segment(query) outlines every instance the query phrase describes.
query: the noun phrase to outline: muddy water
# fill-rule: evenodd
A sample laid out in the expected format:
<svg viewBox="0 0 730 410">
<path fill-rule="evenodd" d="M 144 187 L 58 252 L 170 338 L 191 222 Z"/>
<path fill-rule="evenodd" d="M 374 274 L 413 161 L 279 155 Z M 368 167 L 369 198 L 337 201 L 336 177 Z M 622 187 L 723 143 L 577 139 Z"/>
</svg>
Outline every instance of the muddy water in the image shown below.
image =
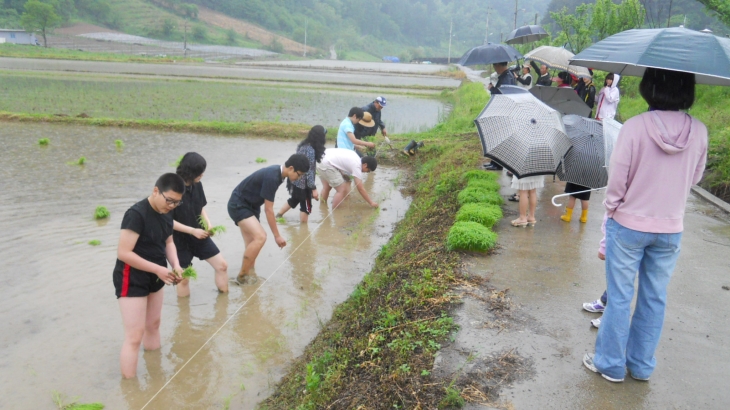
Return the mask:
<svg viewBox="0 0 730 410">
<path fill-rule="evenodd" d="M 280 251 L 270 239 L 259 256 L 255 272 L 268 280 L 257 287 L 233 287 L 227 296 L 216 293 L 211 266 L 195 261 L 199 275 L 189 299 L 177 299 L 174 288 L 166 286 L 162 318 L 162 348 L 158 351 L 141 353 L 137 380 L 120 380 L 118 356 L 123 335 L 119 311 L 111 280 L 121 219 L 126 208 L 149 194 L 157 176 L 173 169 L 170 164 L 183 153 L 192 149 L 202 154 L 209 164 L 203 180 L 209 202 L 207 209 L 213 223 L 225 225 L 230 231 L 214 239 L 229 263 L 229 277 L 240 269 L 243 241 L 227 215 L 226 204 L 232 189 L 247 175 L 263 165 L 255 163 L 255 157 L 267 158 L 267 164 L 280 164 L 294 151 L 296 142 L 290 142 L 98 128 L 15 124 L 4 124 L 0 130 L 1 158 L 0 221 L 5 234 L 0 236 L 0 324 L 0 408 L 52 408 L 51 395 L 53 389 L 86 402 L 101 401 L 111 409 L 140 409 L 232 315 L 239 312 L 146 408 L 220 408 L 249 409 L 266 397 L 287 367 L 330 317 L 334 305 L 343 301 L 370 268 L 375 255 L 409 204 L 398 190 L 399 172 L 383 166 L 366 178 L 366 188 L 381 205 L 381 211 L 372 211 L 356 192 L 333 214 L 316 202 L 308 225 L 301 226 L 294 211 L 286 215 L 287 223 L 279 226 L 289 245 Z M 106 205 L 112 213 L 107 224 L 91 220 L 96 205 Z M 85 167 L 66 164 L 84 155 L 88 159 Z M 287 198 L 283 187 L 276 196 L 277 209 Z M 122 139 L 126 145 L 120 152 L 114 148 L 114 139 Z M 52 141 L 48 147 L 39 147 L 36 140 L 46 137 Z M 103 244 L 95 247 L 86 243 L 95 238 Z"/>
</svg>

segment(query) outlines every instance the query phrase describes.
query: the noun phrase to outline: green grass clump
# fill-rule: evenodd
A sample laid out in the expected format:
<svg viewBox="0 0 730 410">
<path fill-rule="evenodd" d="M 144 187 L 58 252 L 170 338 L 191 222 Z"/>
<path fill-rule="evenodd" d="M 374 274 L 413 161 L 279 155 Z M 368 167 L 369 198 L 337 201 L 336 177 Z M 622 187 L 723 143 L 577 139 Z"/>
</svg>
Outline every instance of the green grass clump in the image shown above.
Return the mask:
<svg viewBox="0 0 730 410">
<path fill-rule="evenodd" d="M 78 397 L 69 398 L 64 394 L 57 391 L 52 391 L 52 400 L 58 410 L 103 410 L 105 407 L 105 405 L 101 403 L 78 403 Z"/>
<path fill-rule="evenodd" d="M 102 219 L 107 218 L 110 216 L 110 212 L 107 207 L 103 206 L 97 206 L 94 213 L 94 218 L 97 219 Z"/>
<path fill-rule="evenodd" d="M 499 177 L 499 174 L 494 172 L 490 172 L 482 170 L 470 170 L 462 175 L 462 179 L 468 182 L 475 180 L 497 181 Z"/>
<path fill-rule="evenodd" d="M 467 188 L 474 188 L 481 189 L 492 192 L 497 192 L 501 189 L 501 185 L 496 181 L 489 180 L 485 179 L 471 179 L 467 184 Z"/>
<path fill-rule="evenodd" d="M 454 408 L 454 407 L 459 408 L 463 407 L 465 404 L 465 399 L 461 396 L 460 392 L 452 387 L 446 388 L 446 395 L 439 404 L 439 409 Z"/>
<path fill-rule="evenodd" d="M 267 162 L 267 159 L 259 157 L 258 156 L 255 160 L 256 163 L 263 163 Z"/>
<path fill-rule="evenodd" d="M 92 246 L 97 246 L 101 245 L 101 241 L 99 240 L 94 239 L 89 241 L 88 244 Z"/>
<path fill-rule="evenodd" d="M 480 223 L 474 222 L 456 222 L 449 231 L 447 239 L 447 246 L 449 250 L 455 250 L 476 251 L 483 252 L 492 249 L 496 244 L 498 235 Z"/>
<path fill-rule="evenodd" d="M 467 187 L 458 194 L 457 199 L 459 204 L 463 205 L 469 203 L 481 203 L 497 205 L 503 205 L 504 200 L 499 193 L 495 192 L 473 187 Z"/>
<path fill-rule="evenodd" d="M 496 205 L 490 205 L 478 203 L 469 203 L 463 205 L 456 214 L 456 221 L 467 221 L 480 223 L 486 227 L 490 228 L 504 216 L 500 207 Z"/>
<path fill-rule="evenodd" d="M 48 138 L 42 138 L 38 140 L 38 144 L 41 146 L 45 146 L 49 145 L 50 141 Z"/>
<path fill-rule="evenodd" d="M 124 146 L 124 142 L 122 140 L 118 139 L 116 140 L 115 141 L 115 147 L 118 149 L 122 149 Z"/>
<path fill-rule="evenodd" d="M 198 276 L 196 271 L 191 265 L 184 269 L 181 275 L 183 279 L 191 279 L 195 280 Z"/>
</svg>

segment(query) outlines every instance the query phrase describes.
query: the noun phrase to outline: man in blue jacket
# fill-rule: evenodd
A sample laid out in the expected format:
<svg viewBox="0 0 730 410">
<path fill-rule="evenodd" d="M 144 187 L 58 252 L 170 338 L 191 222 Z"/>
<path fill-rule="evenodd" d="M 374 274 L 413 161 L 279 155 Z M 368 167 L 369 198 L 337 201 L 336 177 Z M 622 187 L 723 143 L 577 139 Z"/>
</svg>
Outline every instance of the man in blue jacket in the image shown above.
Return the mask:
<svg viewBox="0 0 730 410">
<path fill-rule="evenodd" d="M 379 127 L 383 136 L 383 137 L 387 137 L 386 127 L 381 118 L 381 111 L 386 105 L 386 97 L 378 96 L 373 102 L 361 108 L 365 111 L 368 112 L 372 115 L 372 118 L 376 125 L 376 133 Z"/>
</svg>

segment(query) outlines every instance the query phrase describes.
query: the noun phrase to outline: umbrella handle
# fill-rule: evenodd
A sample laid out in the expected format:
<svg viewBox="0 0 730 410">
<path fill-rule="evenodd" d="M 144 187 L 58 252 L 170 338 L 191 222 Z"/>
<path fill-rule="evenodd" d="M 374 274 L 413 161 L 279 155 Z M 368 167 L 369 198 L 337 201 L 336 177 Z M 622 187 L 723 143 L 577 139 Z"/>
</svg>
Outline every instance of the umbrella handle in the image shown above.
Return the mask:
<svg viewBox="0 0 730 410">
<path fill-rule="evenodd" d="M 563 205 L 555 202 L 556 198 L 558 198 L 568 196 L 575 194 L 583 193 L 602 190 L 607 188 L 605 187 L 601 187 L 603 188 L 591 189 L 577 192 L 569 193 L 562 194 L 553 196 L 552 199 L 552 204 L 557 207 L 559 207 Z"/>
</svg>

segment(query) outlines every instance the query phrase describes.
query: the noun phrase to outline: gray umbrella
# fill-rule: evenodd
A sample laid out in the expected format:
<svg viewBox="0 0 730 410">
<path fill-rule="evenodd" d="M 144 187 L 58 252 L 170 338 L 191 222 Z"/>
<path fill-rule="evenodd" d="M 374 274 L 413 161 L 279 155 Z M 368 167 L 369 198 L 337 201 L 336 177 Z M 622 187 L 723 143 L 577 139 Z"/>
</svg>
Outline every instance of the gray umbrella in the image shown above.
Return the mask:
<svg viewBox="0 0 730 410">
<path fill-rule="evenodd" d="M 561 47 L 549 46 L 541 46 L 529 52 L 524 56 L 525 61 L 530 60 L 538 62 L 551 68 L 568 72 L 578 77 L 592 77 L 587 68 L 570 64 L 570 59 L 574 57 L 573 53 Z"/>
<path fill-rule="evenodd" d="M 600 121 L 574 115 L 563 116 L 563 122 L 572 145 L 572 149 L 566 154 L 556 173 L 561 180 L 592 188 L 600 188 L 607 186 L 608 174 L 605 165 L 606 159 L 604 145 L 603 127 Z"/>
<path fill-rule="evenodd" d="M 566 87 L 534 86 L 529 91 L 542 102 L 564 115 L 578 115 L 583 117 L 587 117 L 591 114 L 592 110 L 571 87 Z"/>
<path fill-rule="evenodd" d="M 647 67 L 694 73 L 698 84 L 730 86 L 730 39 L 718 37 L 708 33 L 704 33 L 684 28 L 663 28 L 661 29 L 640 29 L 628 30 L 609 37 L 584 50 L 571 59 L 571 64 L 583 66 L 624 75 L 641 77 Z"/>
<path fill-rule="evenodd" d="M 526 89 L 522 87 L 513 85 L 503 85 L 499 87 L 499 91 L 503 94 L 525 94 L 530 92 Z"/>
<path fill-rule="evenodd" d="M 488 44 L 472 48 L 463 55 L 458 64 L 463 66 L 487 64 L 516 61 L 523 58 L 522 54 L 509 45 L 488 43 Z"/>
<path fill-rule="evenodd" d="M 571 146 L 561 119 L 560 113 L 549 107 L 527 92 L 521 94 L 493 95 L 488 103 L 475 121 L 485 156 L 498 162 L 519 178 L 536 175 L 554 174 L 561 160 Z"/>
<path fill-rule="evenodd" d="M 537 25 L 526 25 L 518 28 L 509 33 L 504 43 L 511 44 L 525 44 L 533 42 L 549 36 L 549 34 L 541 27 Z"/>
<path fill-rule="evenodd" d="M 618 138 L 618 135 L 622 126 L 622 124 L 617 121 L 613 119 L 602 119 L 604 141 L 605 165 L 607 170 L 610 163 L 610 158 L 614 147 Z"/>
</svg>

